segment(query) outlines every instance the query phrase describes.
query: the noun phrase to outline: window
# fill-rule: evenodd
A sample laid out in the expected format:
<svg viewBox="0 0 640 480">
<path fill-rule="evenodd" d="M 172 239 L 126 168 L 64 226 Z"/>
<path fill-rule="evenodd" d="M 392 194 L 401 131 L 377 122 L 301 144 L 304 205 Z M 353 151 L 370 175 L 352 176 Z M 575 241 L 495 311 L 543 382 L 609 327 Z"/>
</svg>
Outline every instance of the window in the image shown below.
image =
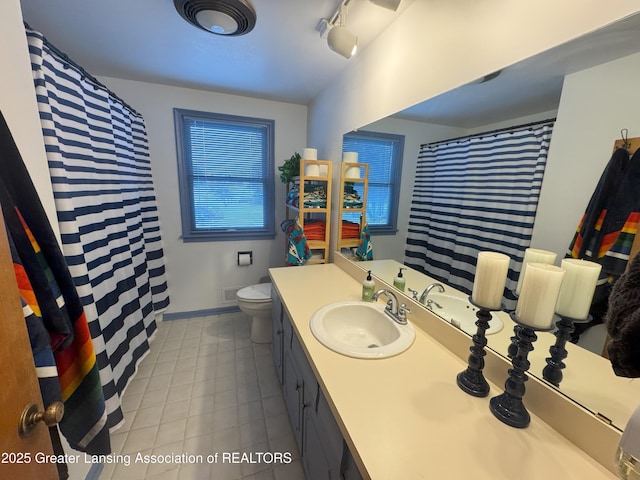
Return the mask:
<svg viewBox="0 0 640 480">
<path fill-rule="evenodd" d="M 270 238 L 275 237 L 273 144 L 274 146 L 274 121 L 178 109 L 174 109 L 183 237 L 184 242 Z"/>
<path fill-rule="evenodd" d="M 395 234 L 397 230 L 397 217 L 404 142 L 404 136 L 391 134 L 362 131 L 356 131 L 344 135 L 343 142 L 343 151 L 352 151 L 357 152 L 359 162 L 369 164 L 369 172 L 366 219 L 372 233 L 379 234 Z"/>
</svg>

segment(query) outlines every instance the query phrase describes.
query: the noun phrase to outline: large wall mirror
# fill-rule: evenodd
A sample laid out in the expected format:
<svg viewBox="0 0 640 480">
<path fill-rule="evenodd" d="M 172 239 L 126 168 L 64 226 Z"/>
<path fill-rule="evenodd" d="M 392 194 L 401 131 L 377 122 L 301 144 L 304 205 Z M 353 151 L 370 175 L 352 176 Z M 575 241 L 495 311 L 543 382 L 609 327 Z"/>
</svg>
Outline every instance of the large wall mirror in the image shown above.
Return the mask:
<svg viewBox="0 0 640 480">
<path fill-rule="evenodd" d="M 608 161 L 622 129 L 627 129 L 630 137 L 640 137 L 640 90 L 636 81 L 640 76 L 640 15 L 635 15 L 595 32 L 503 69 L 497 76 L 490 75 L 362 128 L 363 130 L 406 135 L 397 235 L 373 237 L 374 257 L 379 262 L 373 272 L 380 280 L 391 285 L 395 267 L 403 262 L 414 175 L 420 144 L 551 118 L 556 118 L 530 246 L 556 252 L 559 260 L 565 255 L 581 216 Z M 604 334 L 602 325 L 599 332 L 589 334 L 584 344 L 570 346 L 565 377 L 558 390 L 620 429 L 640 402 L 640 379 L 616 378 L 607 359 L 601 356 Z M 412 271 L 406 285 L 417 290 L 422 289 L 433 279 Z M 509 334 L 489 339 L 489 347 L 506 357 Z M 556 339 L 551 333 L 541 333 L 535 347 L 540 352 L 547 352 Z M 530 373 L 541 378 L 545 354 L 533 357 Z M 505 315 L 504 329 L 513 332 L 513 325 Z M 364 271 L 372 266 L 359 262 Z"/>
</svg>

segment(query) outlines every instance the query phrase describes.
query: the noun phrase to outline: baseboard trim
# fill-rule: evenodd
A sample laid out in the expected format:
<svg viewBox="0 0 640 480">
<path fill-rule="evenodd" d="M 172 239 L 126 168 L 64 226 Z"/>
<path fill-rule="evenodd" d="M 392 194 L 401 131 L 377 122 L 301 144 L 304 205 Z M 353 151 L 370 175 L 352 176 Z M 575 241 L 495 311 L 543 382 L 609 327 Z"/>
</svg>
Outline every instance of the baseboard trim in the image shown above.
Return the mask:
<svg viewBox="0 0 640 480">
<path fill-rule="evenodd" d="M 198 317 L 217 315 L 228 313 L 232 313 L 241 311 L 237 305 L 236 306 L 222 307 L 201 310 L 181 312 L 165 313 L 163 316 L 163 321 L 179 320 L 182 319 Z"/>
</svg>

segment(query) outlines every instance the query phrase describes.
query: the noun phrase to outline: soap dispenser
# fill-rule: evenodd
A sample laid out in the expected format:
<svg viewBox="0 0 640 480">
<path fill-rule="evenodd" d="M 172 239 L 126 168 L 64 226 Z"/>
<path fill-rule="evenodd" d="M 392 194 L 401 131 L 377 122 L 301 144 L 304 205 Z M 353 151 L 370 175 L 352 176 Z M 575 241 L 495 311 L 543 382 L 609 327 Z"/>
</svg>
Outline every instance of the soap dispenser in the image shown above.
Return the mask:
<svg viewBox="0 0 640 480">
<path fill-rule="evenodd" d="M 375 284 L 372 278 L 371 273 L 370 269 L 366 278 L 363 283 L 362 290 L 362 301 L 371 301 L 372 297 L 375 292 Z"/>
<path fill-rule="evenodd" d="M 393 286 L 397 288 L 402 291 L 404 291 L 405 290 L 406 282 L 405 278 L 403 276 L 402 271 L 406 269 L 406 268 L 401 267 L 398 274 L 393 280 Z"/>
</svg>

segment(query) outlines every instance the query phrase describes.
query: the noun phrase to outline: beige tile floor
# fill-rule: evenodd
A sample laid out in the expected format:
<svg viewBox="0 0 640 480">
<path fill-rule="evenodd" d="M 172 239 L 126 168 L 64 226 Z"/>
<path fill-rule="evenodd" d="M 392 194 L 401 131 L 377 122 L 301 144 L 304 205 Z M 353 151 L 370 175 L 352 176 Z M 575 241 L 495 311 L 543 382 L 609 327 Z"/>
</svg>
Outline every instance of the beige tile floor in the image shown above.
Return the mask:
<svg viewBox="0 0 640 480">
<path fill-rule="evenodd" d="M 132 463 L 128 467 L 123 463 L 105 465 L 99 480 L 207 480 L 303 480 L 304 475 L 271 355 L 270 344 L 255 344 L 250 341 L 250 320 L 242 313 L 161 322 L 149 353 L 139 365 L 139 371 L 126 390 L 122 402 L 126 424 L 111 435 L 113 452 L 130 458 Z M 138 452 L 144 455 L 202 455 L 203 462 L 133 463 Z M 294 460 L 289 463 L 255 462 L 261 452 L 288 452 Z M 222 456 L 233 452 L 253 455 L 245 462 L 222 462 Z M 219 462 L 208 464 L 206 458 L 217 453 Z"/>
</svg>

